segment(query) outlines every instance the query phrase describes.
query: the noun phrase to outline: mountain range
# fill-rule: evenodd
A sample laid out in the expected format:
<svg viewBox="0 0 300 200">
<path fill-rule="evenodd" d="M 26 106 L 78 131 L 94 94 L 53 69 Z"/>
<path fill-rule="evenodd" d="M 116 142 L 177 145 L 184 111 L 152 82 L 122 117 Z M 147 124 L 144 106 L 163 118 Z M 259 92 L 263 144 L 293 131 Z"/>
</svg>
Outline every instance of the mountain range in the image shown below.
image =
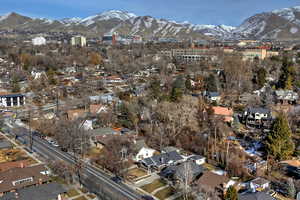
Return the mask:
<svg viewBox="0 0 300 200">
<path fill-rule="evenodd" d="M 124 11 L 113 10 L 105 12 L 85 18 L 67 18 L 59 20 L 53 20 L 42 18 L 32 18 L 15 13 L 14 12 L 0 17 L 0 30 L 5 30 L 28 31 L 39 33 L 44 32 L 77 32 L 92 37 L 117 32 L 122 35 L 140 35 L 147 39 L 158 37 L 188 39 L 192 38 L 197 39 L 209 39 L 213 38 L 224 39 L 237 39 L 242 38 L 265 39 L 300 39 L 300 6 L 297 7 L 285 8 L 268 12 L 260 13 L 250 17 L 243 22 L 240 26 L 236 27 L 221 25 L 199 25 L 186 22 L 181 23 L 164 19 L 159 19 L 149 16 L 140 16 Z"/>
</svg>

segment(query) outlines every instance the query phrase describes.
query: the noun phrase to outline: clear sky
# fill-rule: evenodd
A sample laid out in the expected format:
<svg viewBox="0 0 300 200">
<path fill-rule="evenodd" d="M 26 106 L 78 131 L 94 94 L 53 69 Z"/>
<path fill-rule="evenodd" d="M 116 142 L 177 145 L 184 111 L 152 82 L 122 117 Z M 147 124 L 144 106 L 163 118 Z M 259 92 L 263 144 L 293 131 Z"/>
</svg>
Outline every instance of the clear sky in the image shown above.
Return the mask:
<svg viewBox="0 0 300 200">
<path fill-rule="evenodd" d="M 281 8 L 296 6 L 300 6 L 300 0 L 1 0 L 0 15 L 10 12 L 15 12 L 33 17 L 44 17 L 54 19 L 58 19 L 70 17 L 85 17 L 103 12 L 109 10 L 123 10 L 131 12 L 141 16 L 148 15 L 159 18 L 163 18 L 180 22 L 184 21 L 188 21 L 195 24 L 213 24 L 217 25 L 222 24 L 236 26 L 240 24 L 245 19 L 257 13 L 268 11 Z"/>
</svg>

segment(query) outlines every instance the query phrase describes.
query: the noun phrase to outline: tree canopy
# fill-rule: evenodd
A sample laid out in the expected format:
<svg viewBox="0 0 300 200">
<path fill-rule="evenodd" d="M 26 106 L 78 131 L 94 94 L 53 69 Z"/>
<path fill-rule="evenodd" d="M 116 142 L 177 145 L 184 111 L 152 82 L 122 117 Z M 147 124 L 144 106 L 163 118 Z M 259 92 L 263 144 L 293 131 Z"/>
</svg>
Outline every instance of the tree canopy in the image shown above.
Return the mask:
<svg viewBox="0 0 300 200">
<path fill-rule="evenodd" d="M 286 159 L 293 154 L 295 146 L 292 140 L 291 136 L 292 134 L 286 116 L 282 113 L 280 113 L 276 120 L 273 123 L 271 131 L 267 137 L 267 145 L 268 151 L 270 155 L 274 156 L 275 159 L 280 160 Z"/>
</svg>

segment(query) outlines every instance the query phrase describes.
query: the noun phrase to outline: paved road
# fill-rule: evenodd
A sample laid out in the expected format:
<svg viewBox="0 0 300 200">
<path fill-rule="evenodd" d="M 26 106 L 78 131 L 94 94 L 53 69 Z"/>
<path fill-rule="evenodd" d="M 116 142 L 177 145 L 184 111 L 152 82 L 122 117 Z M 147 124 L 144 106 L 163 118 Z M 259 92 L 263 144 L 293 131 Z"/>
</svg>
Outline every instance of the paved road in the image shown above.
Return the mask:
<svg viewBox="0 0 300 200">
<path fill-rule="evenodd" d="M 94 188 L 94 193 L 99 187 L 99 191 L 104 189 L 105 186 L 105 191 L 111 191 L 112 194 L 116 194 L 118 197 L 118 199 L 131 200 L 137 200 L 142 198 L 137 192 L 130 188 L 126 185 L 122 183 L 118 184 L 111 180 L 111 177 L 99 169 L 87 163 L 86 162 L 85 167 L 82 171 L 83 176 L 89 181 L 87 186 L 89 190 L 89 187 Z M 75 164 L 74 157 L 68 153 L 64 152 L 57 148 L 51 145 L 45 140 L 38 137 L 33 137 L 33 151 L 39 154 L 45 158 L 51 160 L 62 160 L 70 164 Z M 18 140 L 23 143 L 29 143 L 28 129 L 22 128 L 24 132 L 22 137 L 18 137 Z M 10 131 L 10 134 L 15 134 Z"/>
</svg>

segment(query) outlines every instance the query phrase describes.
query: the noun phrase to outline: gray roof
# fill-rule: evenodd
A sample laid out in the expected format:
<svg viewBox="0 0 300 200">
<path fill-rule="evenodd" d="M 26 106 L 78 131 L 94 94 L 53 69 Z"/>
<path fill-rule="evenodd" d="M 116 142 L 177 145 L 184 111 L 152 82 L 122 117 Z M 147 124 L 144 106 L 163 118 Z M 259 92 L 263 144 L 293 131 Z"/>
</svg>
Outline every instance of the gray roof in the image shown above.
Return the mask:
<svg viewBox="0 0 300 200">
<path fill-rule="evenodd" d="M 1 197 L 0 196 L 0 200 L 15 200 L 19 199 L 24 200 L 52 200 L 57 198 L 59 194 L 62 194 L 67 192 L 67 190 L 61 185 L 57 183 L 48 183 L 50 184 L 46 184 L 35 186 L 24 188 L 17 191 L 18 193 L 18 197 L 20 198 L 16 198 L 15 193 L 13 192 L 8 193 Z"/>
<path fill-rule="evenodd" d="M 193 155 L 189 157 L 188 156 L 188 160 L 195 160 L 193 161 L 198 160 L 199 160 L 204 158 L 206 158 L 200 155 Z"/>
<path fill-rule="evenodd" d="M 166 165 L 170 165 L 179 161 L 183 160 L 184 158 L 176 151 L 171 151 L 173 152 L 164 153 L 157 155 L 155 155 L 149 158 L 147 158 L 141 161 L 145 164 L 145 165 L 150 167 L 153 166 L 158 167 Z"/>
<path fill-rule="evenodd" d="M 118 134 L 120 132 L 113 130 L 115 129 L 109 128 L 100 128 L 96 129 L 90 130 L 87 132 L 93 136 L 97 136 L 110 135 Z"/>
<path fill-rule="evenodd" d="M 256 193 L 252 193 L 240 194 L 239 196 L 239 200 L 275 200 L 275 198 L 274 198 L 265 192 L 254 192 Z"/>
<path fill-rule="evenodd" d="M 174 177 L 183 181 L 185 180 L 185 168 L 186 166 L 184 165 L 188 165 L 189 168 L 192 173 L 192 175 L 193 179 L 194 179 L 201 174 L 206 169 L 199 165 L 198 166 L 195 162 L 189 161 L 176 165 L 167 167 L 163 169 L 160 173 L 160 175 L 166 178 Z"/>
<path fill-rule="evenodd" d="M 5 140 L 0 140 L 0 149 L 7 149 L 12 148 L 12 145 L 9 141 Z"/>
<path fill-rule="evenodd" d="M 247 107 L 247 112 L 250 113 L 257 113 L 266 114 L 270 114 L 271 113 L 270 109 L 261 107 L 249 107 L 248 109 Z"/>
<path fill-rule="evenodd" d="M 217 97 L 221 95 L 217 92 L 210 92 L 209 91 L 208 96 L 213 97 Z"/>
<path fill-rule="evenodd" d="M 171 146 L 169 146 L 164 148 L 163 147 L 162 152 L 166 153 L 174 151 L 177 151 L 178 153 L 179 149 L 178 148 Z"/>
</svg>

